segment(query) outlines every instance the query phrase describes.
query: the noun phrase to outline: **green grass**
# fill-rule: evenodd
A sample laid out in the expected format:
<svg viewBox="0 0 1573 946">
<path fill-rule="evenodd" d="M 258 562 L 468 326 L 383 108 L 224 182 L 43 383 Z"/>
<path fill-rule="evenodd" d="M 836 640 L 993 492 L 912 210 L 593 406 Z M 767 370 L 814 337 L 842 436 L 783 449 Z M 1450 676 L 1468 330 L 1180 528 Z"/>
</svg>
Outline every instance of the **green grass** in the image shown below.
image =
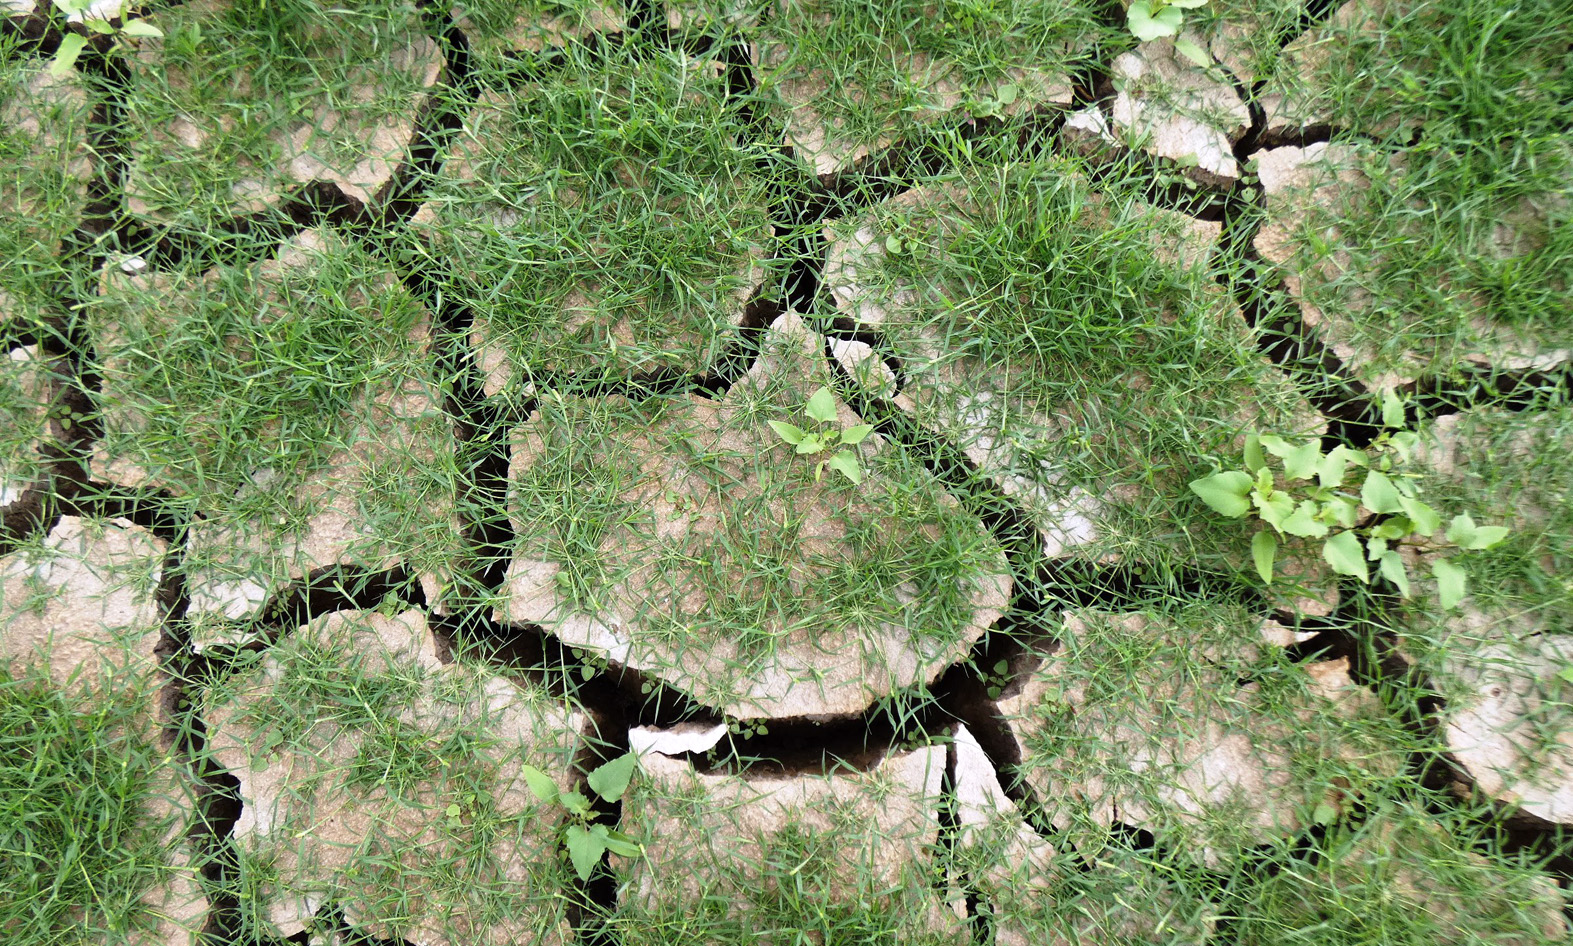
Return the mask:
<svg viewBox="0 0 1573 946">
<path fill-rule="evenodd" d="M 1165 573 L 1194 565 L 1234 572 L 1244 560 L 1250 529 L 1218 526 L 1183 494 L 1190 471 L 1238 451 L 1237 440 L 1252 428 L 1315 436 L 1321 423 L 1285 377 L 1259 357 L 1242 316 L 1214 279 L 1229 266 L 1213 258 L 1218 228 L 1157 211 L 1137 198 L 1143 177 L 1117 168 L 1095 189 L 1084 166 L 1007 142 L 974 146 L 958 167 L 870 213 L 831 224 L 833 245 L 826 283 L 843 314 L 880 333 L 907 376 L 901 409 L 956 447 L 1026 510 L 1042 533 L 1046 553 L 1143 561 Z"/>
<path fill-rule="evenodd" d="M 87 186 L 95 162 L 88 146 L 88 124 L 92 109 L 101 97 L 93 85 L 77 76 L 51 77 L 42 63 L 26 54 L 10 35 L 0 36 L 0 165 L 7 169 L 0 176 L 0 333 L 37 328 L 39 322 L 60 312 L 54 294 L 63 275 L 58 253 L 78 223 L 87 198 Z"/>
<path fill-rule="evenodd" d="M 537 374 L 590 379 L 707 370 L 736 338 L 747 304 L 777 273 L 765 178 L 756 172 L 767 154 L 746 139 L 736 103 L 728 98 L 718 53 L 695 55 L 632 44 L 595 53 L 576 45 L 564 51 L 565 62 L 540 79 L 516 85 L 506 71 L 479 69 L 481 92 L 445 166 L 427 190 L 431 218 L 410 229 L 405 259 L 425 269 L 445 298 L 474 313 L 480 361 L 489 374 L 488 393 L 522 394 Z"/>
<path fill-rule="evenodd" d="M 1560 0 L 1389 0 L 1368 20 L 1326 9 L 1318 29 L 1280 50 L 1307 9 L 1300 0 L 1214 0 L 1185 19 L 1222 66 L 1181 74 L 1257 97 L 1267 147 L 1304 145 L 1345 165 L 1311 168 L 1312 201 L 1268 187 L 1270 154 L 1227 196 L 1199 197 L 1183 165 L 1059 134 L 1072 86 L 1102 97 L 1114 57 L 1139 49 L 1116 4 L 1074 0 L 539 0 L 418 6 L 401 0 L 195 0 L 142 12 L 167 35 L 89 51 L 62 80 L 41 79 L 58 38 L 0 37 L 0 475 L 41 500 L 0 522 L 0 940 L 31 946 L 162 943 L 172 920 L 248 941 L 746 943 L 1555 944 L 1567 938 L 1567 837 L 1552 792 L 1567 781 L 1573 642 L 1566 381 L 1497 401 L 1529 355 L 1557 359 L 1569 341 L 1570 12 Z M 1335 583 L 1313 542 L 1280 552 L 1278 582 L 1263 590 L 1248 554 L 1258 522 L 1215 516 L 1186 484 L 1239 460 L 1247 432 L 1361 437 L 1308 402 L 1350 380 L 1404 391 L 1416 379 L 1424 495 L 1439 510 L 1514 530 L 1469 563 L 1470 595 L 1449 611 L 1423 577 L 1407 602 L 1386 584 Z M 615 725 L 719 718 L 730 738 L 692 757 L 644 756 L 627 795 L 584 817 L 642 842 L 643 855 L 601 860 L 586 885 L 568 856 L 573 798 L 544 804 L 526 782 L 528 764 L 569 792 L 628 746 Z M 1292 313 L 1238 306 L 1278 284 L 1348 373 L 1274 363 L 1250 322 Z M 238 786 L 238 821 L 202 824 L 232 806 L 190 791 L 196 771 Z M 1468 405 L 1446 386 L 1474 353 L 1492 360 Z M 814 454 L 774 422 L 856 440 Z M 422 122 L 437 153 L 411 169 L 406 151 Z M 861 344 L 874 354 L 861 377 L 835 360 Z M 414 172 L 407 200 L 384 204 L 386 182 Z M 153 522 L 164 545 L 102 520 Z M 131 672 L 106 684 L 93 667 L 111 656 Z"/>
<path fill-rule="evenodd" d="M 1448 375 L 1450 365 L 1469 353 L 1532 355 L 1569 346 L 1573 303 L 1566 274 L 1573 265 L 1573 239 L 1566 198 L 1573 177 L 1566 137 L 1573 78 L 1565 46 L 1556 39 L 1573 26 L 1573 15 L 1556 0 L 1537 0 L 1515 5 L 1471 0 L 1458 4 L 1422 3 L 1390 6 L 1373 28 L 1334 30 L 1320 47 L 1328 60 L 1312 72 L 1300 96 L 1335 128 L 1334 141 L 1349 140 L 1360 152 L 1353 163 L 1370 183 L 1366 190 L 1348 190 L 1329 207 L 1292 222 L 1301 241 L 1288 273 L 1314 272 L 1331 257 L 1337 268 L 1310 278 L 1304 298 L 1335 316 L 1327 335 L 1358 350 L 1352 369 L 1368 380 L 1388 373 Z"/>
<path fill-rule="evenodd" d="M 817 479 L 815 458 L 795 455 L 766 424 L 772 420 L 804 424 L 803 403 L 827 378 L 819 338 L 779 322 L 767 340 L 761 362 L 717 404 L 686 396 L 592 401 L 549 396 L 516 432 L 509 498 L 518 536 L 502 614 L 509 620 L 539 624 L 575 644 L 609 648 L 596 627 L 620 627 L 627 660 L 714 704 L 751 717 L 775 702 L 754 686 L 760 674 L 796 676 L 795 699 L 811 713 L 819 703 L 858 709 L 912 680 L 914 672 L 878 655 L 878 640 L 899 629 L 925 677 L 933 674 L 978 635 L 1004 603 L 1004 563 L 987 533 L 902 449 L 871 436 L 859 450 L 868 477 L 856 488 L 832 470 Z M 810 655 L 818 650 L 846 654 L 870 679 L 861 683 L 845 664 L 815 675 Z"/>
<path fill-rule="evenodd" d="M 240 897 L 242 926 L 252 933 L 289 936 L 311 926 L 321 905 L 341 909 L 354 925 L 381 937 L 525 938 L 560 933 L 568 903 L 561 894 L 566 866 L 556 855 L 559 822 L 523 787 L 520 765 L 533 763 L 564 783 L 574 754 L 582 745 L 585 717 L 538 685 L 504 681 L 478 665 L 438 663 L 422 614 L 385 612 L 341 612 L 304 627 L 263 656 L 251 654 L 206 693 L 204 711 L 209 722 L 208 752 L 241 780 L 240 794 L 249 811 L 234 830 L 239 871 L 231 876 L 231 892 Z"/>
<path fill-rule="evenodd" d="M 0 928 L 8 943 L 29 946 L 81 943 L 128 944 L 149 933 L 157 921 L 143 897 L 170 877 L 170 860 L 163 840 L 179 812 L 154 815 L 151 806 L 168 781 L 167 757 L 147 737 L 145 692 L 123 695 L 92 689 L 68 698 L 30 669 L 18 676 L 0 667 Z"/>
<path fill-rule="evenodd" d="M 166 37 L 144 41 L 132 60 L 124 145 L 130 157 L 126 183 L 127 209 L 134 219 L 152 227 L 192 231 L 225 230 L 234 218 L 277 210 L 287 197 L 312 180 L 335 181 L 348 196 L 365 203 L 377 199 L 387 168 L 362 164 L 373 156 L 396 165 L 402 162 L 427 89 L 429 67 L 443 60 L 413 7 L 397 0 L 363 0 L 331 7 L 311 0 L 212 0 L 155 11 L 147 17 Z"/>
<path fill-rule="evenodd" d="M 777 120 L 786 123 L 787 141 L 821 174 L 850 167 L 861 153 L 877 150 L 913 132 L 920 124 L 998 114 L 1025 114 L 1040 106 L 1069 103 L 1069 74 L 1087 60 L 1093 43 L 1109 35 L 1100 26 L 1093 5 L 1076 0 L 948 0 L 938 4 L 919 0 L 814 0 L 805 3 L 761 4 L 755 61 L 759 69 L 759 94 Z"/>
</svg>

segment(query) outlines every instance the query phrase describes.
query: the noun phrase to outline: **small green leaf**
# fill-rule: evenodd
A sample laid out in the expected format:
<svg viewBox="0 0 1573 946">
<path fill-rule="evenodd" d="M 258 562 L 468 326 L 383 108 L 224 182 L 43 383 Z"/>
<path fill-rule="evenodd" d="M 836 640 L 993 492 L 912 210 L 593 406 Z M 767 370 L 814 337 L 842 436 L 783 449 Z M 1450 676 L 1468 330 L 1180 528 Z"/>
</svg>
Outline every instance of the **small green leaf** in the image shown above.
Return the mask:
<svg viewBox="0 0 1573 946">
<path fill-rule="evenodd" d="M 61 77 L 68 73 L 72 68 L 87 44 L 87 38 L 77 33 L 68 33 L 62 38 L 50 63 L 49 72 L 52 76 Z"/>
<path fill-rule="evenodd" d="M 1271 531 L 1263 530 L 1256 533 L 1253 537 L 1251 545 L 1252 557 L 1257 572 L 1265 583 L 1270 585 L 1273 578 L 1273 567 L 1277 546 L 1277 540 Z"/>
<path fill-rule="evenodd" d="M 1458 606 L 1465 596 L 1467 587 L 1467 576 L 1464 569 L 1445 559 L 1439 559 L 1433 564 L 1432 571 L 1438 586 L 1438 595 L 1441 606 L 1445 609 L 1450 610 Z"/>
<path fill-rule="evenodd" d="M 124 35 L 139 37 L 161 38 L 165 35 L 159 28 L 144 20 L 131 20 L 124 23 L 119 31 Z"/>
<path fill-rule="evenodd" d="M 902 252 L 903 246 L 903 241 L 898 237 L 894 235 L 888 235 L 884 241 L 884 246 L 888 254 L 893 255 L 898 255 Z"/>
<path fill-rule="evenodd" d="M 1395 550 L 1388 550 L 1381 555 L 1379 568 L 1380 574 L 1395 586 L 1402 597 L 1407 598 L 1411 596 L 1411 588 L 1405 567 L 1399 552 Z"/>
<path fill-rule="evenodd" d="M 1130 32 L 1143 42 L 1177 34 L 1183 21 L 1183 14 L 1178 8 L 1168 7 L 1153 14 L 1145 0 L 1135 0 L 1128 10 L 1127 24 Z"/>
<path fill-rule="evenodd" d="M 1312 813 L 1312 819 L 1314 823 L 1321 825 L 1329 825 L 1337 818 L 1337 811 L 1335 807 L 1327 802 L 1324 801 L 1317 804 Z"/>
<path fill-rule="evenodd" d="M 1402 511 L 1402 498 L 1390 480 L 1384 473 L 1377 471 L 1368 471 L 1361 492 L 1361 501 L 1366 507 L 1379 514 L 1396 513 Z"/>
<path fill-rule="evenodd" d="M 848 445 L 855 445 L 863 441 L 873 430 L 873 425 L 854 425 L 842 431 L 840 437 L 840 443 Z"/>
<path fill-rule="evenodd" d="M 617 758 L 603 764 L 589 774 L 587 780 L 588 786 L 606 801 L 615 802 L 622 797 L 637 766 L 637 757 L 631 753 L 625 753 Z"/>
<path fill-rule="evenodd" d="M 115 29 L 107 19 L 96 17 L 86 17 L 80 22 L 90 30 L 101 35 L 110 35 L 114 33 Z"/>
<path fill-rule="evenodd" d="M 588 881 L 606 849 L 604 839 L 596 836 L 584 827 L 579 825 L 569 825 L 566 830 L 566 842 L 572 864 L 581 881 Z"/>
<path fill-rule="evenodd" d="M 796 445 L 794 452 L 799 455 L 815 454 L 824 450 L 826 445 L 821 435 L 805 433 L 801 441 Z"/>
<path fill-rule="evenodd" d="M 643 847 L 633 838 L 614 829 L 609 829 L 602 825 L 594 825 L 591 829 L 600 828 L 596 833 L 610 853 L 625 857 L 639 857 L 643 852 Z"/>
<path fill-rule="evenodd" d="M 1500 526 L 1478 526 L 1475 531 L 1470 542 L 1463 547 L 1470 550 L 1483 550 L 1488 549 L 1502 542 L 1508 536 L 1510 529 Z"/>
<path fill-rule="evenodd" d="M 569 791 L 558 794 L 558 802 L 573 814 L 583 817 L 589 816 L 593 811 L 589 799 L 579 791 Z"/>
<path fill-rule="evenodd" d="M 1323 544 L 1323 558 L 1336 573 L 1355 577 L 1368 584 L 1369 580 L 1364 551 L 1358 538 L 1353 532 L 1341 532 L 1328 538 Z"/>
<path fill-rule="evenodd" d="M 1245 469 L 1254 475 L 1265 466 L 1266 462 L 1259 436 L 1255 432 L 1248 434 L 1245 442 L 1243 454 Z"/>
<path fill-rule="evenodd" d="M 1017 100 L 1019 92 L 1019 87 L 1013 83 L 1002 83 L 996 90 L 996 100 L 1002 105 L 1008 106 L 1012 104 Z"/>
<path fill-rule="evenodd" d="M 1327 510 L 1332 521 L 1345 528 L 1353 528 L 1358 520 L 1358 504 L 1351 500 L 1340 497 L 1336 497 L 1328 501 Z"/>
<path fill-rule="evenodd" d="M 863 475 L 856 456 L 850 451 L 840 451 L 828 461 L 828 466 L 840 472 L 855 485 L 861 483 Z"/>
<path fill-rule="evenodd" d="M 791 424 L 772 420 L 767 422 L 772 429 L 787 443 L 795 445 L 800 443 L 805 435 L 805 431 Z"/>
<path fill-rule="evenodd" d="M 457 818 L 461 815 L 462 809 L 458 804 L 449 804 L 445 809 L 445 813 L 448 818 Z"/>
<path fill-rule="evenodd" d="M 1351 450 L 1343 445 L 1338 445 L 1333 448 L 1322 460 L 1317 469 L 1319 484 L 1326 488 L 1336 488 L 1342 485 L 1347 466 L 1351 461 Z"/>
<path fill-rule="evenodd" d="M 1476 526 L 1472 518 L 1467 512 L 1454 517 L 1450 522 L 1445 535 L 1446 539 L 1456 545 L 1467 548 L 1474 538 L 1476 531 Z"/>
<path fill-rule="evenodd" d="M 1282 492 L 1275 493 L 1270 496 L 1264 496 L 1258 491 L 1253 491 L 1251 497 L 1259 511 L 1259 517 L 1281 532 L 1283 522 L 1295 511 L 1295 505 L 1291 496 Z"/>
<path fill-rule="evenodd" d="M 1384 389 L 1382 397 L 1382 421 L 1384 426 L 1390 428 L 1402 428 L 1405 424 L 1405 411 L 1403 401 L 1393 389 Z"/>
<path fill-rule="evenodd" d="M 1287 452 L 1283 457 L 1285 475 L 1292 480 L 1307 480 L 1316 475 L 1323 457 L 1318 445 L 1313 441 Z"/>
<path fill-rule="evenodd" d="M 560 792 L 558 787 L 552 779 L 540 770 L 530 765 L 523 765 L 522 772 L 528 788 L 540 801 L 549 803 L 555 801 L 559 796 Z"/>
<path fill-rule="evenodd" d="M 1440 516 L 1427 504 L 1412 497 L 1402 497 L 1401 502 L 1404 513 L 1413 522 L 1415 532 L 1424 536 L 1432 536 L 1440 527 Z"/>
<path fill-rule="evenodd" d="M 1322 538 L 1330 532 L 1328 526 L 1316 519 L 1317 505 L 1309 500 L 1302 500 L 1291 515 L 1284 520 L 1281 528 L 1286 534 L 1303 537 Z"/>
<path fill-rule="evenodd" d="M 1194 42 L 1185 36 L 1177 36 L 1173 42 L 1174 50 L 1180 54 L 1200 68 L 1207 69 L 1212 65 L 1212 60 L 1204 50 Z"/>
<path fill-rule="evenodd" d="M 1252 507 L 1247 497 L 1252 492 L 1253 480 L 1248 474 L 1238 471 L 1224 471 L 1192 481 L 1188 484 L 1190 489 L 1211 508 L 1224 516 L 1235 518 L 1246 515 Z"/>
<path fill-rule="evenodd" d="M 1375 537 L 1369 537 L 1366 542 L 1367 550 L 1367 559 L 1370 561 L 1377 561 L 1388 551 L 1387 540 Z"/>
<path fill-rule="evenodd" d="M 1401 459 L 1406 462 L 1409 460 L 1415 447 L 1419 445 L 1419 435 L 1409 430 L 1401 430 L 1393 433 L 1389 441 L 1398 453 Z"/>
<path fill-rule="evenodd" d="M 827 423 L 834 422 L 837 418 L 836 406 L 834 396 L 828 388 L 822 386 L 809 398 L 806 404 L 806 411 L 810 418 L 820 422 Z"/>
<path fill-rule="evenodd" d="M 1557 676 L 1565 682 L 1573 684 L 1573 666 L 1567 666 L 1559 670 Z"/>
<path fill-rule="evenodd" d="M 1270 453 L 1281 458 L 1295 448 L 1279 436 L 1271 434 L 1265 434 L 1260 437 L 1261 445 Z"/>
</svg>

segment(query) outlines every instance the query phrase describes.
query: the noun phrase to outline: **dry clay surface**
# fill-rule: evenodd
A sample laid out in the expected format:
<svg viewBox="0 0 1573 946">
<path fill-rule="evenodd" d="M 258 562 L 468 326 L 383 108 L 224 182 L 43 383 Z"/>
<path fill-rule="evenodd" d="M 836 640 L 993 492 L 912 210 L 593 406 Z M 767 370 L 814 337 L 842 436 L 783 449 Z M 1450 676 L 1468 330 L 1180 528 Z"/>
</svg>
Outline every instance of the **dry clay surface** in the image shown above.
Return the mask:
<svg viewBox="0 0 1573 946">
<path fill-rule="evenodd" d="M 1365 883 L 1438 924 L 1438 942 L 1467 942 L 1481 913 L 1512 901 L 1524 920 L 1496 942 L 1550 942 L 1568 933 L 1564 892 L 1544 876 L 1509 895 L 1491 886 L 1490 861 L 1433 826 L 1382 809 L 1379 794 L 1411 765 L 1412 734 L 1379 697 L 1344 610 L 1354 590 L 1312 552 L 1286 550 L 1272 593 L 1163 609 L 1088 585 L 1076 603 L 1040 593 L 1058 569 L 1140 573 L 1120 530 L 1167 543 L 1156 509 L 1185 490 L 1179 466 L 1107 488 L 1065 472 L 1076 449 L 1130 468 L 1118 429 L 1086 433 L 1158 380 L 1133 369 L 1088 397 L 1044 397 L 1016 368 L 954 344 L 968 329 L 935 314 L 970 290 L 891 279 L 911 245 L 888 235 L 889 221 L 933 215 L 936 246 L 998 194 L 976 180 L 865 185 L 923 134 L 1008 121 L 1051 124 L 1068 152 L 1152 163 L 1173 175 L 1144 195 L 1145 260 L 1201 276 L 1192 298 L 1213 343 L 1243 354 L 1211 433 L 1231 452 L 1254 424 L 1315 440 L 1346 430 L 1264 345 L 1246 294 L 1230 290 L 1243 257 L 1359 392 L 1415 391 L 1439 355 L 1377 352 L 1358 288 L 1341 308 L 1317 303 L 1361 264 L 1320 221 L 1369 189 L 1364 139 L 1324 141 L 1330 115 L 1313 79 L 1339 38 L 1373 26 L 1387 4 L 1357 0 L 1313 16 L 1232 5 L 1183 36 L 1205 67 L 1168 40 L 1120 46 L 1087 91 L 1077 41 L 1038 51 L 1051 68 L 1013 59 L 982 94 L 958 52 L 904 48 L 887 63 L 905 107 L 802 58 L 800 31 L 832 22 L 810 2 L 798 22 L 729 3 L 536 3 L 415 12 L 354 48 L 314 25 L 277 76 L 224 55 L 248 41 L 242 3 L 195 0 L 156 13 L 167 35 L 118 50 L 116 105 L 80 71 L 50 77 L 36 55 L 8 76 L 0 124 L 50 180 L 0 180 L 0 211 L 28 221 L 18 238 L 47 259 L 113 234 L 148 254 L 83 253 L 69 282 L 5 269 L 0 307 L 0 654 L 5 672 L 77 699 L 125 700 L 154 761 L 145 812 L 164 865 L 143 892 L 137 946 L 194 946 L 202 937 L 418 944 L 622 942 L 1199 943 L 1217 939 L 1229 910 L 1189 881 L 1240 869 L 1265 850 L 1323 842 L 1345 872 L 1274 877 L 1308 929 L 1330 895 Z M 563 295 L 561 334 L 606 350 L 607 373 L 521 356 L 557 329 L 512 332 L 482 298 L 455 305 L 387 246 L 482 238 L 509 249 L 538 194 L 492 195 L 508 96 L 466 85 L 466 70 L 547 88 L 559 47 L 623 43 L 650 21 L 738 45 L 712 62 L 675 43 L 704 90 L 747 84 L 761 141 L 730 143 L 790 159 L 793 208 L 835 206 L 807 227 L 781 220 L 748 229 L 714 322 L 644 327 L 582 285 Z M 1517 612 L 1485 597 L 1443 617 L 1428 584 L 1381 645 L 1439 696 L 1430 727 L 1458 798 L 1487 801 L 1525 833 L 1573 825 L 1573 648 L 1565 614 Z M 245 324 L 214 345 L 244 363 L 255 339 L 332 321 L 335 306 L 399 325 L 343 399 L 304 407 L 321 439 L 310 462 L 204 467 L 230 438 L 219 403 L 176 418 L 150 384 L 149 353 L 218 306 Z M 574 818 L 530 780 L 590 794 L 586 772 L 627 749 L 639 759 L 630 787 L 590 816 L 640 841 L 640 856 L 605 856 L 588 884 L 576 878 L 565 846 Z M 1444 490 L 1480 479 L 1477 428 L 1518 422 L 1463 412 L 1430 419 L 1418 461 Z M 830 391 L 834 432 L 855 431 L 856 484 L 795 451 L 768 422 L 793 420 L 818 389 Z M 1566 367 L 1558 339 L 1480 320 L 1464 363 L 1518 374 Z M 190 227 L 243 234 L 258 220 L 274 226 L 265 253 L 198 252 Z M 1515 492 L 1514 529 L 1555 532 L 1564 491 Z M 1496 238 L 1515 253 L 1535 250 L 1553 206 L 1506 216 Z M 1502 441 L 1509 462 L 1567 445 L 1565 429 L 1536 421 Z M 697 382 L 674 392 L 627 369 L 642 344 Z M 1180 551 L 1247 573 L 1249 531 Z M 1486 878 L 1469 890 L 1422 875 L 1432 850 Z M 7 29 L 59 40 L 38 4 L 11 1 Z M 223 166 L 193 225 L 183 174 Z M 1245 238 L 1221 205 L 1249 191 L 1262 221 Z M 482 210 L 457 211 L 420 193 L 439 174 Z M 289 439 L 282 411 L 246 420 L 264 445 Z M 846 96 L 893 115 L 859 125 L 826 104 Z M 1094 196 L 1073 226 L 1109 229 L 1115 199 Z M 604 175 L 625 190 L 665 170 L 623 162 Z M 272 81 L 294 90 L 282 113 L 245 104 Z M 1285 30 L 1273 64 L 1254 60 L 1250 33 Z M 387 598 L 335 583 L 352 572 L 386 577 Z M 1190 215 L 1163 188 L 1216 201 Z M 178 52 L 208 23 L 204 59 Z M 1155 325 L 1180 317 L 1168 303 L 1150 303 Z"/>
</svg>

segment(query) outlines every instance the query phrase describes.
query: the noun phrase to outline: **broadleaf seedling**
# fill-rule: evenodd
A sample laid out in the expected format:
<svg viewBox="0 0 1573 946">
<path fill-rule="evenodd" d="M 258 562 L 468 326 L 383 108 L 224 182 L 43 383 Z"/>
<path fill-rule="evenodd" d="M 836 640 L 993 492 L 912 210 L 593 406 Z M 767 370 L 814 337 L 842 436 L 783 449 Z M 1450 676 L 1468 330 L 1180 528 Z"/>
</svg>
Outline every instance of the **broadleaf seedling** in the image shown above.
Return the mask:
<svg viewBox="0 0 1573 946">
<path fill-rule="evenodd" d="M 606 825 L 590 823 L 595 814 L 591 800 L 579 791 L 561 791 L 550 777 L 535 767 L 524 764 L 522 771 L 527 787 L 542 802 L 560 805 L 573 820 L 565 829 L 566 843 L 571 862 L 580 881 L 588 881 L 595 867 L 606 852 L 628 857 L 637 857 L 643 853 L 643 846 L 635 839 Z M 616 802 L 622 797 L 637 767 L 637 757 L 631 753 L 626 753 L 594 769 L 587 777 L 587 786 L 606 802 Z"/>
<path fill-rule="evenodd" d="M 1127 28 L 1140 41 L 1147 42 L 1164 37 L 1175 37 L 1173 43 L 1175 50 L 1202 68 L 1207 68 L 1212 64 L 1209 55 L 1191 40 L 1178 35 L 1184 21 L 1184 10 L 1199 8 L 1205 5 L 1209 0 L 1132 0 L 1127 10 Z"/>
<path fill-rule="evenodd" d="M 813 423 L 808 429 L 786 422 L 770 420 L 769 425 L 783 441 L 794 446 L 797 455 L 817 455 L 834 448 L 855 446 L 863 441 L 873 430 L 873 426 L 865 424 L 839 428 L 834 396 L 827 387 L 821 386 L 805 403 L 805 412 Z M 839 472 L 855 485 L 861 483 L 863 473 L 855 451 L 840 448 L 835 454 L 818 462 L 814 479 L 819 480 L 827 466 Z"/>
<path fill-rule="evenodd" d="M 93 9 L 94 0 L 52 0 L 54 6 L 69 18 L 77 16 L 84 28 L 91 32 L 114 37 L 116 47 L 130 45 L 126 40 L 152 37 L 160 39 L 164 35 L 159 28 L 142 19 L 126 19 L 117 27 L 110 18 Z M 50 61 L 49 72 L 56 77 L 62 76 L 71 70 L 89 42 L 85 34 L 66 31 Z"/>
<path fill-rule="evenodd" d="M 1401 548 L 1430 554 L 1451 548 L 1460 553 L 1490 549 L 1510 535 L 1507 526 L 1478 526 L 1467 512 L 1452 518 L 1440 543 L 1433 538 L 1442 525 L 1441 516 L 1420 498 L 1419 475 L 1405 470 L 1419 437 L 1406 429 L 1403 400 L 1389 391 L 1381 404 L 1384 429 L 1364 451 L 1340 445 L 1324 453 L 1316 441 L 1296 445 L 1275 434 L 1249 433 L 1243 449 L 1242 470 L 1223 470 L 1189 482 L 1189 489 L 1214 511 L 1233 519 L 1253 514 L 1269 526 L 1252 537 L 1252 562 L 1260 578 L 1270 586 L 1281 540 L 1321 539 L 1323 558 L 1335 573 L 1370 583 L 1370 564 L 1407 599 L 1413 591 Z M 1443 608 L 1456 608 L 1467 592 L 1467 573 L 1457 554 L 1433 561 L 1432 572 Z"/>
</svg>

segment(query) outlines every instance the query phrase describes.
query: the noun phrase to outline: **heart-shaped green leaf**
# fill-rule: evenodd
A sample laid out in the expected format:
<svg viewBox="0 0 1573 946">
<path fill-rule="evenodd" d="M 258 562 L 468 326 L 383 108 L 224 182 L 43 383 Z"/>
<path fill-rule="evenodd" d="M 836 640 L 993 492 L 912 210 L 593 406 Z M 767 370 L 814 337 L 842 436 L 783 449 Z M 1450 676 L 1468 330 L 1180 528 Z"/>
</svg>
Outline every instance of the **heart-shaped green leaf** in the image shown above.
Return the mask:
<svg viewBox="0 0 1573 946">
<path fill-rule="evenodd" d="M 802 441 L 806 432 L 792 424 L 772 420 L 767 422 L 772 429 L 787 443 L 797 445 Z"/>
<path fill-rule="evenodd" d="M 560 791 L 555 782 L 547 775 L 535 767 L 525 764 L 522 768 L 522 773 L 528 788 L 539 800 L 550 803 L 558 799 Z"/>
<path fill-rule="evenodd" d="M 581 881 L 588 881 L 606 849 L 605 841 L 581 825 L 570 825 L 566 830 L 566 845 L 574 868 Z"/>
<path fill-rule="evenodd" d="M 1170 6 L 1154 14 L 1146 0 L 1134 0 L 1128 10 L 1127 25 L 1133 35 L 1143 42 L 1151 41 L 1162 37 L 1176 35 L 1183 21 L 1183 14 L 1180 9 Z"/>
<path fill-rule="evenodd" d="M 806 411 L 810 418 L 820 422 L 827 423 L 834 422 L 837 418 L 836 406 L 834 396 L 828 388 L 822 386 L 810 397 L 806 404 Z"/>
<path fill-rule="evenodd" d="M 862 482 L 863 474 L 855 454 L 849 451 L 840 451 L 828 461 L 828 465 L 842 474 L 855 485 Z"/>
<path fill-rule="evenodd" d="M 840 436 L 840 443 L 848 445 L 855 445 L 863 441 L 873 430 L 873 425 L 864 424 L 850 427 L 843 430 Z"/>
<path fill-rule="evenodd" d="M 1283 522 L 1296 510 L 1292 497 L 1283 492 L 1276 492 L 1269 496 L 1265 496 L 1258 491 L 1252 491 L 1251 498 L 1258 509 L 1260 518 L 1282 532 Z"/>
<path fill-rule="evenodd" d="M 1389 550 L 1381 555 L 1379 568 L 1380 574 L 1389 581 L 1398 589 L 1401 596 L 1408 599 L 1411 595 L 1411 586 L 1401 556 L 1397 551 Z"/>
<path fill-rule="evenodd" d="M 617 801 L 622 797 L 637 766 L 637 757 L 631 753 L 626 753 L 601 765 L 590 773 L 587 778 L 588 786 L 602 798 L 611 802 Z"/>
<path fill-rule="evenodd" d="M 1366 507 L 1379 514 L 1396 513 L 1402 511 L 1402 498 L 1390 480 L 1384 473 L 1377 471 L 1369 471 L 1362 486 L 1361 493 L 1361 501 Z"/>
<path fill-rule="evenodd" d="M 1330 528 L 1316 518 L 1317 508 L 1316 504 L 1309 500 L 1304 500 L 1299 503 L 1294 512 L 1283 521 L 1281 528 L 1287 534 L 1300 537 L 1321 538 L 1328 534 Z"/>
<path fill-rule="evenodd" d="M 1252 477 L 1242 471 L 1225 471 L 1192 481 L 1188 485 L 1191 491 L 1215 511 L 1227 517 L 1235 518 L 1246 515 L 1250 510 L 1251 504 L 1248 499 L 1253 487 Z"/>
</svg>

